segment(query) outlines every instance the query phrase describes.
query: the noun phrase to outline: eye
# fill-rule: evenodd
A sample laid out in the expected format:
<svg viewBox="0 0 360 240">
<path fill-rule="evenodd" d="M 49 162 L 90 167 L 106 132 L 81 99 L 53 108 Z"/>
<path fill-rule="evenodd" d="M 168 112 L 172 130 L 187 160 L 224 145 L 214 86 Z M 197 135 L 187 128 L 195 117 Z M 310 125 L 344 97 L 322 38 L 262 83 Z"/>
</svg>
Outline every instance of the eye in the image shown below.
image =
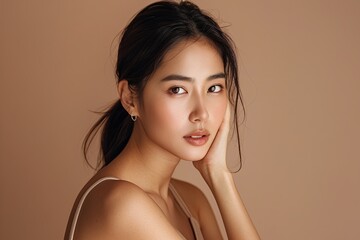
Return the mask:
<svg viewBox="0 0 360 240">
<path fill-rule="evenodd" d="M 185 91 L 184 88 L 180 87 L 173 87 L 169 89 L 169 91 L 171 94 L 180 95 L 186 93 L 186 89 Z"/>
<path fill-rule="evenodd" d="M 211 86 L 208 90 L 209 92 L 214 93 L 218 93 L 222 91 L 223 87 L 220 85 L 213 85 L 215 86 Z"/>
</svg>

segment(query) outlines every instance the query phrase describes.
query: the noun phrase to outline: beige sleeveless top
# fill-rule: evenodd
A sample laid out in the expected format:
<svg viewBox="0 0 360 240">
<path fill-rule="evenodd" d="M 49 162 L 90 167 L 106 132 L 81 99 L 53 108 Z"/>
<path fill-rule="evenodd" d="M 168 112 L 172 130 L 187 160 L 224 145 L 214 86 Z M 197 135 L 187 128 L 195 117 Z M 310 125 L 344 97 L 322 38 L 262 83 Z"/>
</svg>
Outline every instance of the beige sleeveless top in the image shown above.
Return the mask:
<svg viewBox="0 0 360 240">
<path fill-rule="evenodd" d="M 191 214 L 191 213 L 185 203 L 172 185 L 170 183 L 169 188 L 173 195 L 175 199 L 186 215 L 188 217 L 191 224 L 194 235 L 196 240 L 204 240 L 200 227 L 199 223 L 197 221 Z M 69 235 L 69 240 L 73 240 L 74 235 L 77 222 L 81 208 L 87 196 L 91 191 L 93 189 L 99 184 L 104 181 L 109 180 L 119 180 L 119 179 L 112 177 L 105 177 L 100 179 L 90 186 L 85 193 L 84 193 L 79 202 L 75 213 L 73 219 Z M 185 237 L 184 238 L 180 232 L 179 233 L 183 239 L 187 239 Z"/>
</svg>

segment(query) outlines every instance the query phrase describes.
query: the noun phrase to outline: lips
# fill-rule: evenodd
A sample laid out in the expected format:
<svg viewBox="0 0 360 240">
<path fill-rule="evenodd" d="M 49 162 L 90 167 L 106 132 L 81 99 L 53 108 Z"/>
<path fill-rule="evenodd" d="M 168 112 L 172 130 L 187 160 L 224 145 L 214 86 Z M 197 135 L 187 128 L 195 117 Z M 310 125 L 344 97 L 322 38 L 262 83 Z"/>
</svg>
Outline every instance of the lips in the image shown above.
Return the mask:
<svg viewBox="0 0 360 240">
<path fill-rule="evenodd" d="M 207 142 L 209 138 L 209 132 L 205 130 L 200 130 L 202 131 L 196 131 L 189 134 L 185 136 L 184 137 L 185 140 L 190 144 L 194 146 L 201 146 L 207 143 Z"/>
</svg>

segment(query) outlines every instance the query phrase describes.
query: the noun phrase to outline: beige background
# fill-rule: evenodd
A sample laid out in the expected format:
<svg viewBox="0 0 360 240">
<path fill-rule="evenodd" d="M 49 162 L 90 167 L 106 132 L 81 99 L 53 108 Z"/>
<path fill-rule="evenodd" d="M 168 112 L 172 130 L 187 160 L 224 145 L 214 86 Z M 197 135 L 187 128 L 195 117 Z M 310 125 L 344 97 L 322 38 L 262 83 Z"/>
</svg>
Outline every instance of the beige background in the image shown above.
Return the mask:
<svg viewBox="0 0 360 240">
<path fill-rule="evenodd" d="M 196 0 L 198 4 L 218 17 L 222 26 L 231 23 L 228 29 L 237 44 L 241 60 L 241 82 L 247 108 L 247 118 L 242 127 L 242 134 L 245 160 L 243 170 L 236 175 L 238 186 L 250 213 L 263 239 L 292 240 L 303 239 L 358 239 L 360 235 L 359 221 L 360 211 L 359 175 L 360 99 L 360 0 L 306 0 L 302 1 L 274 0 Z M 92 173 L 83 161 L 80 150 L 82 138 L 97 117 L 88 110 L 98 110 L 116 97 L 113 72 L 115 43 L 111 45 L 113 39 L 133 14 L 151 1 L 109 0 L 105 1 L 1 0 L 0 7 L 0 239 L 61 239 L 70 209 L 77 193 Z M 181 164 L 175 176 L 191 181 L 207 190 L 199 176 L 190 165 Z"/>
</svg>

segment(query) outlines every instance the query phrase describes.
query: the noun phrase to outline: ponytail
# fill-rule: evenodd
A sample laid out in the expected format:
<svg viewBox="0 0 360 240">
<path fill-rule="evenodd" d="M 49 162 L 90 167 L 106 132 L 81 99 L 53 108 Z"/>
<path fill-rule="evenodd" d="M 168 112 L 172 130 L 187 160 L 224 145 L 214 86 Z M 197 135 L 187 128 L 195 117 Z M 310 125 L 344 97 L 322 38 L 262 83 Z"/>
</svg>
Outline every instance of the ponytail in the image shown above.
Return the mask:
<svg viewBox="0 0 360 240">
<path fill-rule="evenodd" d="M 130 117 L 127 111 L 123 107 L 119 99 L 109 109 L 102 113 L 102 115 L 99 120 L 95 123 L 87 134 L 83 142 L 83 152 L 86 162 L 91 166 L 88 160 L 87 154 L 90 146 L 94 138 L 100 129 L 102 128 L 101 135 L 101 150 L 99 151 L 98 162 L 95 169 L 98 169 L 109 164 L 125 147 L 131 135 L 133 128 L 133 122 Z"/>
</svg>

